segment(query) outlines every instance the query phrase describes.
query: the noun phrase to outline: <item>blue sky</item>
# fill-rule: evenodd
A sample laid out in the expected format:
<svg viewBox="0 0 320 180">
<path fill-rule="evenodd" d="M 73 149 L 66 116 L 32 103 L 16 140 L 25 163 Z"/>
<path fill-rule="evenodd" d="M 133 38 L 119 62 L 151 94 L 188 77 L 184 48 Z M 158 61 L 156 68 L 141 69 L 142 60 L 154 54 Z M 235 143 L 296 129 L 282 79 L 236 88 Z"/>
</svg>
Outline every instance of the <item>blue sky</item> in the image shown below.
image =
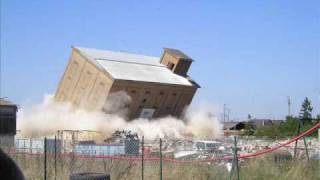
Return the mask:
<svg viewBox="0 0 320 180">
<path fill-rule="evenodd" d="M 283 0 L 258 1 L 254 0 L 214 1 L 215 0 L 201 1 L 108 1 L 98 0 L 54 1 L 48 0 L 29 1 L 1 0 L 1 97 L 7 97 L 13 101 L 23 105 L 27 102 L 39 102 L 45 93 L 54 93 L 64 70 L 70 54 L 72 45 L 118 51 L 123 51 L 160 57 L 163 47 L 179 48 L 195 60 L 189 73 L 202 87 L 197 93 L 193 102 L 195 106 L 204 103 L 209 103 L 221 108 L 224 103 L 231 109 L 230 118 L 241 119 L 246 118 L 248 113 L 259 118 L 283 118 L 287 112 L 287 95 L 292 97 L 292 110 L 294 114 L 298 113 L 302 100 L 307 96 L 312 100 L 316 114 L 320 112 L 320 1 L 316 0 L 305 1 Z"/>
</svg>

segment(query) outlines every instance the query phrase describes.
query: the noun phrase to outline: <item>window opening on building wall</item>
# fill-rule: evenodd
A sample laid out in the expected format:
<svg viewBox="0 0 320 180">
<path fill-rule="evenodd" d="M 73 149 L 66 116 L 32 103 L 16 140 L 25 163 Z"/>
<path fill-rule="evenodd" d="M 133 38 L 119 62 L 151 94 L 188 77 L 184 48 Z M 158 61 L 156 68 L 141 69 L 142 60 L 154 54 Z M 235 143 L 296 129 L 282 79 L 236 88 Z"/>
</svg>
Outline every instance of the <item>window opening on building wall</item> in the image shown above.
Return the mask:
<svg viewBox="0 0 320 180">
<path fill-rule="evenodd" d="M 170 62 L 169 61 L 167 65 L 168 69 L 173 70 L 173 69 L 175 65 L 174 63 Z"/>
</svg>

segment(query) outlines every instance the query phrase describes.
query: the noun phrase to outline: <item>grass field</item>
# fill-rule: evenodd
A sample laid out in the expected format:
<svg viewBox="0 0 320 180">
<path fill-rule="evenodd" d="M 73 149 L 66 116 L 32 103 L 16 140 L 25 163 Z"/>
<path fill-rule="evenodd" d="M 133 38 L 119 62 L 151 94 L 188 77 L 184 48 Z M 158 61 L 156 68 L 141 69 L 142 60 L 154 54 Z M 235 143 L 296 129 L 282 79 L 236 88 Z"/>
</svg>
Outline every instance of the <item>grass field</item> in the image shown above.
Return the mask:
<svg viewBox="0 0 320 180">
<path fill-rule="evenodd" d="M 308 162 L 304 160 L 291 160 L 278 163 L 274 162 L 273 158 L 265 157 L 266 156 L 243 161 L 240 164 L 240 179 L 271 180 L 269 179 L 289 180 L 320 179 L 320 166 L 319 161 L 312 161 Z M 61 180 L 68 179 L 70 174 L 80 172 L 103 172 L 111 174 L 111 180 L 122 179 L 141 179 L 141 162 L 139 161 L 116 160 L 104 159 L 85 159 L 73 158 L 69 156 L 57 157 L 57 175 L 56 179 Z M 229 173 L 223 165 L 203 163 L 179 163 L 163 162 L 163 179 L 168 180 L 180 179 L 193 180 L 218 179 L 216 180 L 229 179 L 230 175 Z M 44 179 L 44 155 L 36 155 L 13 154 L 11 156 L 21 168 L 27 180 L 36 180 Z M 158 161 L 147 161 L 144 165 L 144 179 L 149 180 L 160 179 L 160 165 Z M 48 179 L 54 179 L 54 157 L 47 157 L 47 175 Z"/>
</svg>

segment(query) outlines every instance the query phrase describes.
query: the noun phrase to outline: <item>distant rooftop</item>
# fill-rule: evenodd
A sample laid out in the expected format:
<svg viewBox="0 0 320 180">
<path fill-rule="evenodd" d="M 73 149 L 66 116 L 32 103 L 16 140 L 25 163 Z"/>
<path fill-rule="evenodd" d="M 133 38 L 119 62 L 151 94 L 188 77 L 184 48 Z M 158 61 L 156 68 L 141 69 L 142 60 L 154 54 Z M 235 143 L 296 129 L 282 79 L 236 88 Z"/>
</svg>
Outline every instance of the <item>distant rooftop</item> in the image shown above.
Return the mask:
<svg viewBox="0 0 320 180">
<path fill-rule="evenodd" d="M 171 71 L 165 66 L 160 63 L 160 58 L 156 57 L 141 55 L 134 54 L 122 52 L 117 52 L 78 47 L 72 47 L 76 49 L 82 54 L 91 60 L 93 60 L 101 66 L 115 79 L 128 80 L 137 81 L 150 82 L 170 84 L 175 84 L 179 85 L 192 86 L 192 83 L 186 78 L 182 76 L 176 74 Z"/>
</svg>

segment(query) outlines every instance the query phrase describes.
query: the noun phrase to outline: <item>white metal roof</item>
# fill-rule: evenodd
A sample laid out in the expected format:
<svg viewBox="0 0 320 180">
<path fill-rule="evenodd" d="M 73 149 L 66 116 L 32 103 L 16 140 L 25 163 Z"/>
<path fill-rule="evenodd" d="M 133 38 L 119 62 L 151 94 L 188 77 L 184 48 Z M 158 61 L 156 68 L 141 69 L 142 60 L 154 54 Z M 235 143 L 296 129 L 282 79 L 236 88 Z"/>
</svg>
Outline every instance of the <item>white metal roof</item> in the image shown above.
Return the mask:
<svg viewBox="0 0 320 180">
<path fill-rule="evenodd" d="M 161 58 L 156 57 L 141 55 L 134 54 L 122 52 L 117 52 L 105 50 L 100 50 L 88 48 L 77 47 L 75 48 L 79 50 L 84 53 L 89 57 L 89 58 L 97 60 L 107 60 L 118 61 L 135 63 L 144 64 L 150 65 L 163 66 L 163 65 L 159 63 L 160 59 Z"/>
<path fill-rule="evenodd" d="M 76 47 L 81 53 L 91 59 L 96 61 L 100 65 L 115 79 L 130 80 L 137 81 L 150 82 L 171 84 L 184 85 L 188 86 L 192 86 L 188 79 L 182 76 L 175 74 L 171 71 L 165 66 L 160 63 L 160 58 L 148 56 L 132 54 L 121 52 L 116 52 Z"/>
</svg>

